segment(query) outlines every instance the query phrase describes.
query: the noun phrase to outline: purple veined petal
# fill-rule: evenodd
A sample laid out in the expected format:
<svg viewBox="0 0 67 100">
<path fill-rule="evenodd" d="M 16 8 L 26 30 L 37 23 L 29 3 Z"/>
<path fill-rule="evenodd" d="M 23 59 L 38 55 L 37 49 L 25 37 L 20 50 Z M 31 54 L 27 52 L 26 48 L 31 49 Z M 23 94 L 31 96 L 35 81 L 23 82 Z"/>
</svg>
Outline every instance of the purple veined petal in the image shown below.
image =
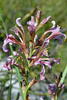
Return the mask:
<svg viewBox="0 0 67 100">
<path fill-rule="evenodd" d="M 7 60 L 3 67 L 9 69 L 7 70 L 11 70 L 11 64 L 12 66 L 15 62 L 12 56 L 9 56 L 7 59 Z"/>
<path fill-rule="evenodd" d="M 61 32 L 61 30 L 60 26 L 57 25 L 57 27 L 52 28 L 47 32 L 52 32 L 52 36 L 54 34 L 59 35 L 63 35 L 61 36 L 65 37 L 66 40 L 66 35 Z"/>
<path fill-rule="evenodd" d="M 54 37 L 54 39 L 58 40 L 60 45 L 61 44 L 62 44 L 64 39 L 63 38 L 67 39 L 66 38 L 66 35 L 61 33 L 60 35 Z"/>
<path fill-rule="evenodd" d="M 49 61 L 41 61 L 40 63 L 49 67 L 49 68 L 53 67 L 51 65 L 51 62 Z"/>
<path fill-rule="evenodd" d="M 59 32 L 55 33 L 53 33 L 48 37 L 49 41 L 50 39 L 54 39 L 59 40 L 60 45 L 63 41 L 63 38 L 65 38 L 65 35 L 63 33 Z"/>
<path fill-rule="evenodd" d="M 42 63 L 39 62 L 41 61 L 39 60 L 35 61 L 34 64 L 35 66 Z"/>
<path fill-rule="evenodd" d="M 33 64 L 31 64 L 35 66 L 41 63 L 39 61 L 41 60 L 36 56 L 31 57 L 33 58 L 28 58 L 28 60 L 32 61 Z"/>
<path fill-rule="evenodd" d="M 56 36 L 54 39 L 58 40 L 60 45 L 61 44 L 63 43 L 63 36 L 59 35 L 60 36 Z"/>
<path fill-rule="evenodd" d="M 49 36 L 56 34 L 58 34 L 60 31 L 60 26 L 57 25 L 57 27 L 53 27 L 52 29 L 52 27 L 48 30 L 45 32 L 44 31 L 44 35 L 47 35 L 49 33 L 53 33 Z"/>
<path fill-rule="evenodd" d="M 51 27 L 47 32 L 47 33 L 51 32 L 52 33 L 56 33 L 60 32 L 60 26 L 57 25 L 57 27 L 52 27 L 54 28 Z"/>
<path fill-rule="evenodd" d="M 15 62 L 15 59 L 14 61 L 13 56 L 9 56 L 7 60 L 9 64 L 10 63 L 12 66 Z"/>
<path fill-rule="evenodd" d="M 14 37 L 11 33 L 10 35 L 7 35 L 5 40 L 4 41 L 3 47 L 2 47 L 4 52 L 8 52 L 9 51 L 6 46 L 8 43 L 10 43 L 8 44 L 14 43 L 18 44 L 19 43 Z"/>
<path fill-rule="evenodd" d="M 40 58 L 36 60 L 33 64 L 35 66 L 40 65 L 44 66 L 42 65 L 47 66 L 51 69 L 54 64 L 57 63 L 55 64 L 60 64 L 60 59 L 59 58 L 57 59 L 52 58 L 48 60 L 44 60 Z M 30 59 L 28 60 L 33 60 L 31 59 Z M 34 59 L 36 59 L 35 57 Z"/>
<path fill-rule="evenodd" d="M 57 59 L 52 60 L 54 61 L 54 63 L 60 64 L 60 59 L 59 58 Z"/>
<path fill-rule="evenodd" d="M 9 42 L 6 41 L 6 38 L 4 41 L 3 47 L 2 47 L 4 52 L 8 52 L 9 51 L 6 47 L 6 46 Z"/>
<path fill-rule="evenodd" d="M 34 16 L 31 16 L 31 20 L 26 23 L 31 26 L 35 26 L 35 28 L 37 24 L 34 19 Z"/>
<path fill-rule="evenodd" d="M 33 26 L 28 26 L 28 30 L 32 33 L 35 31 L 35 27 Z"/>
<path fill-rule="evenodd" d="M 42 63 L 50 68 L 56 63 L 56 64 L 60 64 L 60 59 L 59 58 L 57 59 L 51 58 L 47 61 L 45 61 Z"/>
<path fill-rule="evenodd" d="M 56 62 L 56 64 L 60 64 L 60 59 L 56 59 L 52 58 L 51 59 L 46 61 L 41 59 L 40 57 L 39 59 L 35 61 L 33 65 L 38 66 L 36 65 L 40 65 L 49 66 L 47 67 L 52 68 L 52 67 Z"/>
<path fill-rule="evenodd" d="M 62 37 L 66 38 L 66 35 L 62 33 L 61 32 L 60 26 L 58 26 L 56 27 L 51 29 L 46 32 L 46 33 L 50 33 L 51 31 L 51 35 L 47 38 L 50 40 L 51 39 L 56 39 L 60 40 L 61 36 Z"/>
<path fill-rule="evenodd" d="M 14 39 L 14 36 L 10 34 L 11 35 L 7 35 L 5 40 L 4 41 L 3 47 L 2 47 L 4 52 L 8 52 L 9 51 L 6 47 L 6 46 L 8 43 L 12 43 L 13 41 L 9 39 L 9 37 L 13 37 Z"/>
<path fill-rule="evenodd" d="M 44 23 L 48 22 L 51 17 L 52 16 L 48 16 L 48 17 L 43 19 L 41 23 L 42 24 L 46 24 Z"/>
<path fill-rule="evenodd" d="M 53 27 L 55 28 L 51 29 L 52 31 L 52 33 L 58 33 L 60 30 L 60 26 L 57 25 L 57 27 Z"/>
<path fill-rule="evenodd" d="M 44 80 L 45 78 L 45 69 L 43 65 L 41 72 L 40 73 L 40 80 Z"/>
<path fill-rule="evenodd" d="M 49 67 L 50 69 L 52 66 L 50 61 L 44 61 L 39 58 L 38 60 L 34 62 L 34 64 L 35 66 L 41 64 L 39 65 L 44 65 Z"/>
<path fill-rule="evenodd" d="M 47 40 L 53 39 L 51 38 L 54 37 L 60 34 L 60 27 L 58 26 L 56 27 L 50 28 L 49 30 L 45 31 L 43 35 L 41 36 L 40 41 L 43 41 L 47 34 L 51 33 L 52 34 L 48 36 L 50 37 L 47 37 L 46 41 Z M 54 22 L 53 21 L 53 23 L 54 23 Z"/>
<path fill-rule="evenodd" d="M 28 29 L 30 33 L 32 44 L 34 42 L 35 32 L 37 24 L 34 19 L 34 16 L 31 16 L 31 20 L 27 22 L 28 26 Z"/>
<path fill-rule="evenodd" d="M 3 67 L 9 70 L 11 70 L 10 63 L 9 65 L 7 61 Z"/>
<path fill-rule="evenodd" d="M 23 33 L 24 31 L 22 24 L 20 22 L 21 18 L 17 18 L 16 20 L 16 24 L 22 29 Z"/>
<path fill-rule="evenodd" d="M 31 16 L 31 20 L 27 22 L 28 26 L 28 30 L 31 32 L 34 32 L 36 28 L 37 24 L 34 20 L 34 16 Z"/>
</svg>

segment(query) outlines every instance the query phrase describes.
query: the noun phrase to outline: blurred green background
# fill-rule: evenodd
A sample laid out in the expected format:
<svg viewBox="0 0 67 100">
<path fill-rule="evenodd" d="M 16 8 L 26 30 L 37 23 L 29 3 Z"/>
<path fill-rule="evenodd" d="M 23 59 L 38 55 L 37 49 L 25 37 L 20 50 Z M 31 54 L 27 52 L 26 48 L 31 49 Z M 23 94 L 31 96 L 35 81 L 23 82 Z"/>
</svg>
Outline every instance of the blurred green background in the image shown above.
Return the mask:
<svg viewBox="0 0 67 100">
<path fill-rule="evenodd" d="M 10 32 L 10 28 L 14 26 L 15 25 L 15 21 L 17 17 L 22 17 L 22 18 L 29 12 L 33 9 L 37 7 L 42 11 L 42 13 L 43 17 L 52 16 L 53 20 L 55 20 L 59 26 L 60 25 L 63 29 L 65 34 L 67 34 L 67 0 L 0 0 L 0 61 L 2 61 L 3 57 L 4 59 L 5 54 L 2 50 L 2 47 L 3 41 L 5 37 L 5 33 L 9 33 Z M 56 55 L 56 56 L 61 58 L 61 64 L 56 67 L 54 68 L 57 68 L 52 70 L 55 71 L 55 70 L 59 72 L 63 71 L 67 63 L 67 40 L 65 40 L 64 43 L 57 48 L 56 47 L 57 51 L 55 51 Z M 1 98 L 0 100 L 2 100 Z M 9 98 L 8 100 L 10 100 Z"/>
</svg>

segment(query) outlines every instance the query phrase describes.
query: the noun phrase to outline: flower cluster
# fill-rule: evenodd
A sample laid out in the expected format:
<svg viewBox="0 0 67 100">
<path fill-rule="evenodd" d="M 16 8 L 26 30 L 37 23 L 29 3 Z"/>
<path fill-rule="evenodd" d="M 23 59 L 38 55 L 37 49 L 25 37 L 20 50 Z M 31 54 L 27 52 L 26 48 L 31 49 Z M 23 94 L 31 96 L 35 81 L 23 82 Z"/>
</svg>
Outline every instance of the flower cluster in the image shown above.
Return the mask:
<svg viewBox="0 0 67 100">
<path fill-rule="evenodd" d="M 62 43 L 63 38 L 66 38 L 65 34 L 62 33 L 61 30 L 60 26 L 58 24 L 57 26 L 54 20 L 52 20 L 51 16 L 49 16 L 46 18 L 44 18 L 40 23 L 41 18 L 41 14 L 40 10 L 38 10 L 35 17 L 33 16 L 31 16 L 31 21 L 30 19 L 27 23 L 28 34 L 26 32 L 26 31 L 23 26 L 20 22 L 21 18 L 17 18 L 16 21 L 16 26 L 11 29 L 13 33 L 14 34 L 7 34 L 5 41 L 4 39 L 3 49 L 5 52 L 9 52 L 9 50 L 7 48 L 7 44 L 11 45 L 14 44 L 18 45 L 19 49 L 20 50 L 14 51 L 13 56 L 14 54 L 14 58 L 12 57 L 8 60 L 7 61 L 5 65 L 5 66 L 7 69 L 11 69 L 10 65 L 11 67 L 11 65 L 15 65 L 22 70 L 22 73 L 24 69 L 24 71 L 27 71 L 28 70 L 34 66 L 40 66 L 38 65 L 42 66 L 42 69 L 40 73 L 40 80 L 44 80 L 45 78 L 45 70 L 46 72 L 45 68 L 46 66 L 51 69 L 52 67 L 55 63 L 58 64 L 60 63 L 60 59 L 58 58 L 59 59 L 51 58 L 49 57 L 48 50 L 47 50 L 49 45 L 51 41 L 52 40 L 54 39 L 59 41 L 59 43 Z M 41 36 L 40 38 L 38 33 L 37 35 L 39 29 L 46 26 L 44 25 L 49 22 L 48 21 L 49 21 L 51 22 L 52 26 L 41 35 Z M 56 88 L 55 83 L 54 85 L 50 85 L 49 88 L 52 93 L 56 90 Z M 18 63 L 16 58 L 15 57 L 19 58 L 22 62 L 22 64 L 20 64 Z M 29 69 L 27 68 L 27 65 L 26 67 L 24 62 L 27 61 Z M 25 55 L 25 58 L 22 56 L 21 55 L 21 54 Z M 28 36 L 29 40 L 27 42 L 27 36 Z M 24 72 L 25 74 L 26 72 Z M 34 83 L 36 83 L 35 81 Z"/>
</svg>

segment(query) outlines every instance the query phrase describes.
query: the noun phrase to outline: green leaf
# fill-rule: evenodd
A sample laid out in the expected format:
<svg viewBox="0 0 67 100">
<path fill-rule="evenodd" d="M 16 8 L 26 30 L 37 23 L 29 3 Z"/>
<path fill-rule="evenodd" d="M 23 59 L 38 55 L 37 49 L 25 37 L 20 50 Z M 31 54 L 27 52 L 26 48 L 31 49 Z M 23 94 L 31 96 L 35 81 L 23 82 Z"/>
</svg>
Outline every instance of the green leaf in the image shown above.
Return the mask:
<svg viewBox="0 0 67 100">
<path fill-rule="evenodd" d="M 16 73 L 19 83 L 22 81 L 22 77 L 18 68 L 15 66 L 15 69 Z"/>
<path fill-rule="evenodd" d="M 18 68 L 15 66 L 15 69 L 18 80 L 20 88 L 20 92 L 22 97 L 22 100 L 23 100 L 24 95 L 23 94 L 23 93 L 20 82 L 22 81 L 22 77 Z"/>
<path fill-rule="evenodd" d="M 67 66 L 66 66 L 61 79 L 60 83 L 63 83 L 67 74 Z"/>
</svg>

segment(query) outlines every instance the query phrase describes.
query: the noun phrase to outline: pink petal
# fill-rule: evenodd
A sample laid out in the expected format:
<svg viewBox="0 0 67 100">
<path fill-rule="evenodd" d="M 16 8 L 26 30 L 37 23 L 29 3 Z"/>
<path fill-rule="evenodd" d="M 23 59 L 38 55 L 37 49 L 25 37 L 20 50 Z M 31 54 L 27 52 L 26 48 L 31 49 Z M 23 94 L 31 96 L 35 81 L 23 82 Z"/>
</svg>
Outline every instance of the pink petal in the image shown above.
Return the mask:
<svg viewBox="0 0 67 100">
<path fill-rule="evenodd" d="M 16 24 L 23 30 L 24 33 L 24 30 L 22 24 L 20 22 L 21 18 L 17 18 L 16 20 Z"/>
<path fill-rule="evenodd" d="M 41 23 L 41 24 L 45 24 L 47 21 L 48 23 L 48 21 L 51 17 L 52 16 L 48 16 L 48 17 L 43 19 Z"/>
</svg>

